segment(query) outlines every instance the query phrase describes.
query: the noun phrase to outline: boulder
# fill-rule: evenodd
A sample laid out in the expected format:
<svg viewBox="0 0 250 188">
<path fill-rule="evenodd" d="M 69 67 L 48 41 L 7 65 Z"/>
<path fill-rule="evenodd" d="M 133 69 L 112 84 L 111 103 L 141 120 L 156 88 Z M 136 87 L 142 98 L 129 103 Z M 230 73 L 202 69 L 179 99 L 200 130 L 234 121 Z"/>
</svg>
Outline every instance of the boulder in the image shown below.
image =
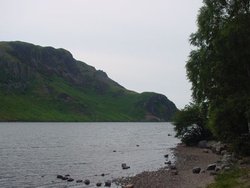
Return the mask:
<svg viewBox="0 0 250 188">
<path fill-rule="evenodd" d="M 84 181 L 82 180 L 78 179 L 80 180 L 76 180 L 76 183 L 82 183 Z"/>
<path fill-rule="evenodd" d="M 237 161 L 233 154 L 227 154 L 223 155 L 223 156 L 221 160 L 223 165 L 228 165 L 229 166 L 233 164 L 233 163 Z"/>
<path fill-rule="evenodd" d="M 193 173 L 195 174 L 199 174 L 201 170 L 201 168 L 199 167 L 194 167 L 192 170 Z"/>
<path fill-rule="evenodd" d="M 207 171 L 210 171 L 215 170 L 216 166 L 216 164 L 210 164 L 209 166 L 208 164 Z"/>
<path fill-rule="evenodd" d="M 169 156 L 169 154 L 164 155 L 165 158 L 168 158 Z"/>
<path fill-rule="evenodd" d="M 222 151 L 227 149 L 227 145 L 220 142 L 218 142 L 216 143 L 212 145 L 211 144 L 211 149 L 213 153 L 220 154 L 221 154 Z"/>
</svg>

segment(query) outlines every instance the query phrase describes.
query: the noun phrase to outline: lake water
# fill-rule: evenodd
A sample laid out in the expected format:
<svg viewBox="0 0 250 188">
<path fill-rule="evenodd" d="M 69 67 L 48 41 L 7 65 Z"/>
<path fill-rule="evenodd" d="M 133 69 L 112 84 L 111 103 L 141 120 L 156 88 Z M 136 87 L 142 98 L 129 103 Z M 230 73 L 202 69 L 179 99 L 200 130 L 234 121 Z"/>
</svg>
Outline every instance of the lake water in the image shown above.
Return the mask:
<svg viewBox="0 0 250 188">
<path fill-rule="evenodd" d="M 95 187 L 95 183 L 99 181 L 111 180 L 123 176 L 131 176 L 146 170 L 155 170 L 164 166 L 165 159 L 164 155 L 169 153 L 171 161 L 175 159 L 170 148 L 175 147 L 180 141 L 174 137 L 173 126 L 169 123 L 0 123 L 0 187 L 8 188 L 21 187 L 41 187 L 48 188 L 57 187 Z M 91 184 L 86 186 L 82 183 L 66 182 L 55 178 L 58 173 L 64 175 L 69 174 L 75 179 L 89 179 Z M 121 163 L 125 163 L 132 168 L 122 171 Z M 105 173 L 105 177 L 100 175 Z M 113 184 L 112 187 L 118 187 Z"/>
</svg>

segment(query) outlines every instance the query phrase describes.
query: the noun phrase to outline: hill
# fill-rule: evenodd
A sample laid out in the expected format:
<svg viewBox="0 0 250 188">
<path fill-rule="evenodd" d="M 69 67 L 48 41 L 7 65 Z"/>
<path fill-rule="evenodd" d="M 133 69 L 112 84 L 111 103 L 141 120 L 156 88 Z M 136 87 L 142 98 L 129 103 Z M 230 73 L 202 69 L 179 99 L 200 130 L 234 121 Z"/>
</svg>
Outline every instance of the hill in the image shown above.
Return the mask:
<svg viewBox="0 0 250 188">
<path fill-rule="evenodd" d="M 66 50 L 62 49 L 56 49 L 52 47 L 43 47 L 23 42 L 0 42 L 0 121 L 169 121 L 172 116 L 177 110 L 176 105 L 165 96 L 160 94 L 149 92 L 142 93 L 140 94 L 126 89 L 108 77 L 106 73 L 73 58 L 72 54 Z"/>
</svg>

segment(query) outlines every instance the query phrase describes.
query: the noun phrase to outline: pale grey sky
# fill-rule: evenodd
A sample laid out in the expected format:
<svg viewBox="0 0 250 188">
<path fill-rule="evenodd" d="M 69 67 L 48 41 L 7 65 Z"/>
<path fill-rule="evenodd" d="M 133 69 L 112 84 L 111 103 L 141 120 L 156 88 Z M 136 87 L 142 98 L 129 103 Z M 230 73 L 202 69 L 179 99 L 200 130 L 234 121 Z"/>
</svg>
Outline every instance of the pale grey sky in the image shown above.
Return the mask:
<svg viewBox="0 0 250 188">
<path fill-rule="evenodd" d="M 58 48 L 64 48 L 70 51 L 75 58 L 104 71 L 113 79 L 128 89 L 139 92 L 148 91 L 152 91 L 164 94 L 180 108 L 191 101 L 191 87 L 186 78 L 185 66 L 191 47 L 188 41 L 190 34 L 196 31 L 196 19 L 199 9 L 202 5 L 202 0 L 0 0 L 0 41 L 13 41 L 18 40 L 32 43 L 43 46 L 52 46 Z"/>
</svg>

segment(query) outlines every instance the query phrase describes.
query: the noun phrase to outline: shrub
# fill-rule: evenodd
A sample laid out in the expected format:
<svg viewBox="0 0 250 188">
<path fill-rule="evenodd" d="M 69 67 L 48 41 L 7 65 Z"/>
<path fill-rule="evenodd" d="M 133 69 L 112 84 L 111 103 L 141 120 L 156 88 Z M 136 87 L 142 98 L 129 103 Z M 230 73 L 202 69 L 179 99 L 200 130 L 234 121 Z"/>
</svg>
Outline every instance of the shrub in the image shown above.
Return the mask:
<svg viewBox="0 0 250 188">
<path fill-rule="evenodd" d="M 200 140 L 209 139 L 212 135 L 210 131 L 206 128 L 206 116 L 203 114 L 207 114 L 202 110 L 202 108 L 197 105 L 193 104 L 192 104 L 185 106 L 185 108 L 181 110 L 176 113 L 173 119 L 173 122 L 175 126 L 176 134 L 177 137 L 180 137 L 182 142 L 188 145 L 193 145 L 197 144 Z"/>
</svg>

